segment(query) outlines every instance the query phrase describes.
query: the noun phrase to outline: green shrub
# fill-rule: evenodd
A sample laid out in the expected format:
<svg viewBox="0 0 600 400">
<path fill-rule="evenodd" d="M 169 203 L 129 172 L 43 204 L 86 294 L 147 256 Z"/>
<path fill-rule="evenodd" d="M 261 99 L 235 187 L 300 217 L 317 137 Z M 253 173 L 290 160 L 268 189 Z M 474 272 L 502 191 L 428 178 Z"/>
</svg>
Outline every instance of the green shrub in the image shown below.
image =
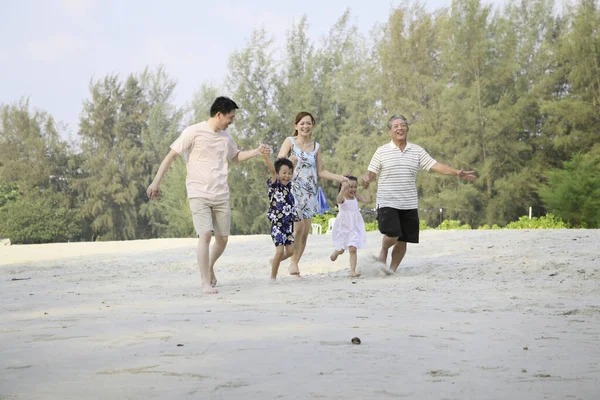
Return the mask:
<svg viewBox="0 0 600 400">
<path fill-rule="evenodd" d="M 0 237 L 10 238 L 12 243 L 19 244 L 46 243 L 51 242 L 64 242 L 77 237 L 81 233 L 76 211 L 63 205 L 56 199 L 47 194 L 42 194 L 36 195 L 29 195 L 21 197 L 14 201 L 8 203 L 0 209 Z"/>
<path fill-rule="evenodd" d="M 505 229 L 553 229 L 570 228 L 569 224 L 564 222 L 561 218 L 557 217 L 552 214 L 548 214 L 538 218 L 534 216 L 531 220 L 526 216 L 520 217 L 518 221 L 512 222 L 506 225 Z"/>
<path fill-rule="evenodd" d="M 445 220 L 435 229 L 442 230 L 467 230 L 472 229 L 470 225 L 466 224 L 462 225 L 460 221 L 456 220 Z"/>
<path fill-rule="evenodd" d="M 378 229 L 378 224 L 376 220 L 374 221 L 365 223 L 366 232 L 367 231 L 377 231 Z"/>
<path fill-rule="evenodd" d="M 419 228 L 422 232 L 422 230 L 432 229 L 432 228 L 428 226 L 425 220 L 420 220 L 419 224 Z"/>
</svg>

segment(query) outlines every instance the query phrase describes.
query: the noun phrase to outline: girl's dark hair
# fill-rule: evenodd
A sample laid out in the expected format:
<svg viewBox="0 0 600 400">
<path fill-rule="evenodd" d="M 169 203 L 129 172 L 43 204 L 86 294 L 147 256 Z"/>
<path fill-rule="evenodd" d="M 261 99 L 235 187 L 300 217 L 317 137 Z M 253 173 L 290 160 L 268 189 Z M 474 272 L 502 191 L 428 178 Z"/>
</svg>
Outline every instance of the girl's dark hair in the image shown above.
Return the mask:
<svg viewBox="0 0 600 400">
<path fill-rule="evenodd" d="M 308 112 L 304 111 L 301 112 L 296 115 L 294 125 L 297 125 L 304 117 L 309 116 L 310 116 L 313 126 L 316 125 L 316 121 L 312 114 Z M 298 136 L 298 132 L 295 128 L 293 135 L 292 136 L 294 137 Z"/>
<path fill-rule="evenodd" d="M 292 161 L 286 158 L 279 158 L 274 162 L 274 166 L 276 173 L 279 173 L 281 166 L 285 165 L 286 166 L 291 170 L 293 171 L 293 165 Z"/>
<path fill-rule="evenodd" d="M 358 183 L 358 179 L 354 176 L 350 175 L 345 175 L 345 177 L 352 181 L 354 181 Z M 340 193 L 342 187 L 342 183 L 340 183 L 338 189 L 338 193 Z"/>
</svg>

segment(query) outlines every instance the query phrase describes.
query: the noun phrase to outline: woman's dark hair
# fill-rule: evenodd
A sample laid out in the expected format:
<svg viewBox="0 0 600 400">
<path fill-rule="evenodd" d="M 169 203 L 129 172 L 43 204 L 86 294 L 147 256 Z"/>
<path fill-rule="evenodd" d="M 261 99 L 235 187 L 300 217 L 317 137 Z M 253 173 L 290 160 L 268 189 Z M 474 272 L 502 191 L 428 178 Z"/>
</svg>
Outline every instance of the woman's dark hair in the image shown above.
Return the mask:
<svg viewBox="0 0 600 400">
<path fill-rule="evenodd" d="M 281 166 L 287 166 L 292 172 L 294 167 L 292 161 L 286 158 L 279 158 L 274 162 L 274 166 L 276 173 L 279 173 Z"/>
<path fill-rule="evenodd" d="M 229 114 L 230 112 L 239 108 L 235 102 L 227 97 L 221 96 L 216 98 L 212 105 L 210 109 L 210 117 L 213 117 L 219 112 L 224 115 Z"/>
<path fill-rule="evenodd" d="M 297 125 L 304 117 L 309 116 L 311 118 L 313 126 L 316 125 L 316 121 L 312 114 L 308 112 L 304 111 L 301 112 L 296 115 L 294 125 Z M 298 136 L 298 132 L 295 128 L 293 135 L 291 136 L 295 137 Z"/>
<path fill-rule="evenodd" d="M 358 179 L 354 176 L 350 175 L 346 175 L 344 176 L 350 180 L 350 181 L 354 181 L 358 183 Z M 340 193 L 342 187 L 342 183 L 339 184 L 338 193 Z"/>
</svg>

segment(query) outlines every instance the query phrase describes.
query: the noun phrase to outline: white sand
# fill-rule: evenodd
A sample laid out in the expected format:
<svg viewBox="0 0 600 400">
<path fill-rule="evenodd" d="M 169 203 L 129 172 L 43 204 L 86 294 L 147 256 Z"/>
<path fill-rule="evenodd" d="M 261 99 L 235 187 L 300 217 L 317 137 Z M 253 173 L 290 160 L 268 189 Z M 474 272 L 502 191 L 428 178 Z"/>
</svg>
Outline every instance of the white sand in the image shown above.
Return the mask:
<svg viewBox="0 0 600 400">
<path fill-rule="evenodd" d="M 217 268 L 219 295 L 200 295 L 199 273 L 195 265 L 195 239 L 185 239 L 98 243 L 81 243 L 0 247 L 0 399 L 390 399 L 600 399 L 600 230 L 497 231 L 424 231 L 419 245 L 410 245 L 401 272 L 389 277 L 381 276 L 369 260 L 377 251 L 380 235 L 372 231 L 367 237 L 368 248 L 359 252 L 360 279 L 347 279 L 347 253 L 331 264 L 331 236 L 311 236 L 301 268 L 306 278 L 298 283 L 287 275 L 287 261 L 282 265 L 281 280 L 276 286 L 267 284 L 273 247 L 268 236 L 233 237 Z M 353 337 L 360 337 L 362 345 L 350 344 Z"/>
</svg>

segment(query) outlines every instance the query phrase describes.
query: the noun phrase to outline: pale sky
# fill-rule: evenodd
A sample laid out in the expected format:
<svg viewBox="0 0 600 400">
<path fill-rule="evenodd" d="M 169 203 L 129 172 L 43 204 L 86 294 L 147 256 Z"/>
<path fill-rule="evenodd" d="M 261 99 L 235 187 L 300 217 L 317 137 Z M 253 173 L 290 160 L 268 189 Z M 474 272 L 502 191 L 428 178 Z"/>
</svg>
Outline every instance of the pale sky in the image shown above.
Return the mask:
<svg viewBox="0 0 600 400">
<path fill-rule="evenodd" d="M 264 26 L 277 43 L 283 44 L 287 30 L 303 16 L 307 16 L 310 35 L 317 45 L 348 7 L 353 21 L 366 36 L 377 23 L 385 23 L 391 10 L 403 2 L 396 0 L 260 0 L 248 1 L 162 0 L 0 0 L 0 103 L 8 104 L 28 96 L 33 107 L 49 111 L 57 120 L 68 124 L 69 133 L 75 134 L 83 100 L 89 97 L 89 83 L 91 78 L 98 79 L 112 73 L 118 73 L 123 81 L 129 73 L 141 72 L 146 66 L 155 67 L 162 63 L 169 75 L 178 82 L 174 101 L 179 106 L 190 101 L 202 82 L 221 84 L 226 76 L 228 55 L 245 46 L 253 30 Z M 430 11 L 449 6 L 452 0 L 428 0 L 424 3 Z M 503 0 L 485 2 L 503 4 Z"/>
</svg>

